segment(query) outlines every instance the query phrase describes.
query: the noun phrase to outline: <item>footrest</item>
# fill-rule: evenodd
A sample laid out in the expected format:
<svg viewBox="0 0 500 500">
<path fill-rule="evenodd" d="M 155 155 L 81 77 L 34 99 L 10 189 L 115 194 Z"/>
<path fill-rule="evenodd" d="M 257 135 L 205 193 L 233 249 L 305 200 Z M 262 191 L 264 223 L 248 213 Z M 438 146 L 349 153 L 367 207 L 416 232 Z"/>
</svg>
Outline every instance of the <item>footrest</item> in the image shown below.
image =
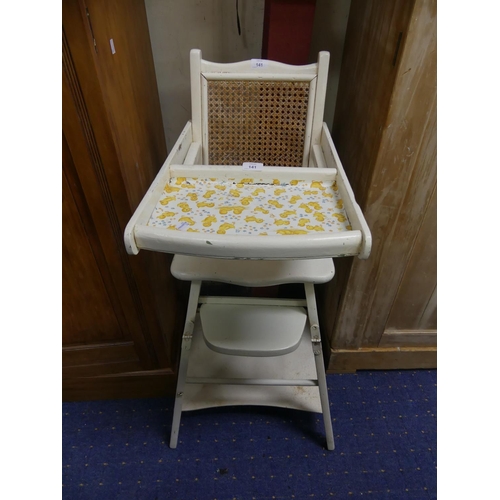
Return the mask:
<svg viewBox="0 0 500 500">
<path fill-rule="evenodd" d="M 244 356 L 256 356 L 260 357 L 284 355 L 294 351 L 299 345 L 307 317 L 305 310 L 301 307 L 260 306 L 246 305 L 213 304 L 203 304 L 200 309 L 200 315 L 204 339 L 208 347 L 214 351 L 225 354 Z"/>
</svg>

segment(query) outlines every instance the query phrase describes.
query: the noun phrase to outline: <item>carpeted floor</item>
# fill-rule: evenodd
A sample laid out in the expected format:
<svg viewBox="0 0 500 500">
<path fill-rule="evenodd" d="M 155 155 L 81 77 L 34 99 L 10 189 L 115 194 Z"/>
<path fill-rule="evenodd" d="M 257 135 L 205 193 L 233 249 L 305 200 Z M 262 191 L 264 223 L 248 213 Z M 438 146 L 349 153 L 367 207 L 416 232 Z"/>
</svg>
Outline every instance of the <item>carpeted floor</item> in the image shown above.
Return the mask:
<svg viewBox="0 0 500 500">
<path fill-rule="evenodd" d="M 64 403 L 63 408 L 63 499 L 138 499 L 221 500 L 337 498 L 412 499 L 436 499 L 436 370 L 361 372 L 355 374 L 327 375 L 336 447 L 334 451 L 326 451 L 322 416 L 297 411 L 258 407 L 234 407 L 183 413 L 177 450 L 168 447 L 173 400 L 165 398 Z"/>
</svg>

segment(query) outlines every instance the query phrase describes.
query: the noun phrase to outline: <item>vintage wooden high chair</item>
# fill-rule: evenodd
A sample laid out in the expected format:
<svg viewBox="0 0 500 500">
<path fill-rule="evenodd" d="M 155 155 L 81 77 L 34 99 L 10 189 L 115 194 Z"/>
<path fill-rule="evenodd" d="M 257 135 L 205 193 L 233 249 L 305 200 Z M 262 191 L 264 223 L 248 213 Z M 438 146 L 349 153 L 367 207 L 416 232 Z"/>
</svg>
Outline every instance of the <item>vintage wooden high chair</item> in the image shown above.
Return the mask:
<svg viewBox="0 0 500 500">
<path fill-rule="evenodd" d="M 293 66 L 267 60 L 254 60 L 228 64 L 219 64 L 202 60 L 200 50 L 191 50 L 192 121 L 187 124 L 156 178 L 125 229 L 125 245 L 129 253 L 137 254 L 140 249 L 175 253 L 170 270 L 175 278 L 191 282 L 187 313 L 183 335 L 170 444 L 176 448 L 182 411 L 218 406 L 239 404 L 279 406 L 323 413 L 327 448 L 333 451 L 334 445 L 314 285 L 332 280 L 334 274 L 333 257 L 352 255 L 367 259 L 371 248 L 371 235 L 363 215 L 356 201 L 323 118 L 329 54 L 321 51 L 317 64 Z M 305 299 L 200 296 L 202 282 L 227 282 L 244 287 L 262 287 L 290 283 L 303 283 Z"/>
</svg>

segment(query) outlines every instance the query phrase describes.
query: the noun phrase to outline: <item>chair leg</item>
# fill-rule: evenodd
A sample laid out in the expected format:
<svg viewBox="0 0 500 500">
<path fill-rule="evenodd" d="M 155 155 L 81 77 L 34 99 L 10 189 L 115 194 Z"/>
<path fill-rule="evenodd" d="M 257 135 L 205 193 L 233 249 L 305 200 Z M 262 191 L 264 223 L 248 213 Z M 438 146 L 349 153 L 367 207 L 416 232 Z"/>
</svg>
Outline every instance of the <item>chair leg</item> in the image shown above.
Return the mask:
<svg viewBox="0 0 500 500">
<path fill-rule="evenodd" d="M 201 286 L 201 281 L 193 281 L 191 284 L 187 312 L 181 347 L 181 353 L 175 397 L 170 443 L 170 448 L 176 448 L 177 444 L 182 410 L 182 404 L 184 389 L 188 366 L 188 362 L 194 326 L 195 322 L 198 303 Z"/>
<path fill-rule="evenodd" d="M 323 415 L 327 447 L 328 450 L 334 450 L 335 446 L 334 441 L 332 423 L 331 419 L 326 379 L 321 340 L 314 287 L 314 283 L 304 283 L 307 304 L 307 308 L 311 334 L 312 346 L 315 360 L 318 383 L 320 397 Z"/>
</svg>

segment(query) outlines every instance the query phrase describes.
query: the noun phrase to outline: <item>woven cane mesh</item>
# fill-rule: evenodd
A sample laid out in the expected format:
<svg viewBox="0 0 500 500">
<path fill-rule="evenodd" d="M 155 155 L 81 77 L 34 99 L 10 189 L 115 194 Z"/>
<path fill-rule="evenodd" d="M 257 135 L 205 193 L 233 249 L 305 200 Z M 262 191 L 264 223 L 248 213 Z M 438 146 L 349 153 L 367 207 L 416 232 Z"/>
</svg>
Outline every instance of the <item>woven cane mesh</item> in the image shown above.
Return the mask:
<svg viewBox="0 0 500 500">
<path fill-rule="evenodd" d="M 244 162 L 260 162 L 267 166 L 302 166 L 309 92 L 309 82 L 255 81 L 208 81 L 208 138 L 209 165 L 240 165 Z"/>
</svg>

